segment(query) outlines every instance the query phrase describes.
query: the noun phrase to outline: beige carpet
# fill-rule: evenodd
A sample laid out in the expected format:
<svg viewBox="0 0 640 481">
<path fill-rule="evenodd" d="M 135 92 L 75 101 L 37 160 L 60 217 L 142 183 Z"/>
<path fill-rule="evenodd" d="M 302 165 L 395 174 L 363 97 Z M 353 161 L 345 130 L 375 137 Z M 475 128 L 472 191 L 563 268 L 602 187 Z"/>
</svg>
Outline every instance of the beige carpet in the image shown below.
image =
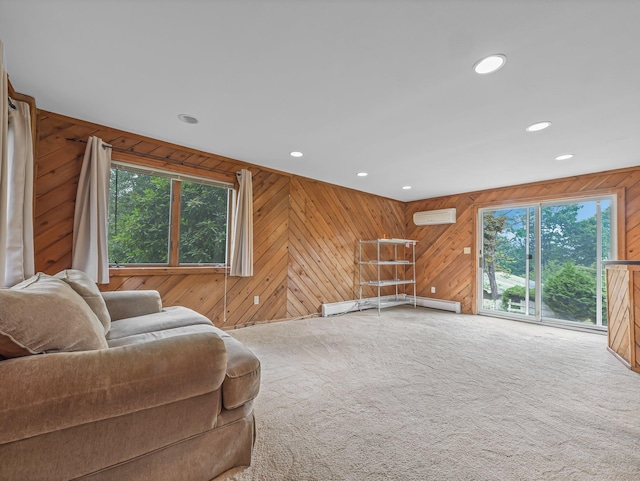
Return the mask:
<svg viewBox="0 0 640 481">
<path fill-rule="evenodd" d="M 640 375 L 630 371 L 606 351 L 606 336 L 490 318 L 403 307 L 385 310 L 379 318 L 376 311 L 250 327 L 232 332 L 261 358 L 263 369 L 262 390 L 256 402 L 257 438 L 252 467 L 229 472 L 224 479 L 236 481 L 261 480 L 465 480 L 553 480 L 640 481 Z"/>
</svg>

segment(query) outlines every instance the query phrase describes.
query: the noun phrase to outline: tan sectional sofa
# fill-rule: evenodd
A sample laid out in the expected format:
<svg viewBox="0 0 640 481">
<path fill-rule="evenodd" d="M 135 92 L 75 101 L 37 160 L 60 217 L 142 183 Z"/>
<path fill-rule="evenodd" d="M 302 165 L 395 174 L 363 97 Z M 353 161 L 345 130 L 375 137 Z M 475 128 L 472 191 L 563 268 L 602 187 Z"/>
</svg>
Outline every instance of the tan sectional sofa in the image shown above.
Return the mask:
<svg viewBox="0 0 640 481">
<path fill-rule="evenodd" d="M 185 307 L 163 307 L 156 291 L 129 291 L 102 293 L 82 272 L 67 270 L 54 277 L 40 274 L 9 289 L 0 289 L 0 481 L 107 480 L 150 480 L 208 481 L 230 468 L 250 465 L 254 436 L 253 401 L 258 393 L 260 382 L 260 363 L 253 353 L 232 337 L 213 326 L 207 318 Z"/>
</svg>

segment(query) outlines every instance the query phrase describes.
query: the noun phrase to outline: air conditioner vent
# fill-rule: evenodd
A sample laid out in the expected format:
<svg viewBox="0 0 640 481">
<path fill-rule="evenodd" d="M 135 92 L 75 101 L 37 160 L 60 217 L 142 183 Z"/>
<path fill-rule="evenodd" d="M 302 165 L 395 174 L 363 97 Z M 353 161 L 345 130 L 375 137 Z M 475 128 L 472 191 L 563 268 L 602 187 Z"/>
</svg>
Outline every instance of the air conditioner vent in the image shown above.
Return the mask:
<svg viewBox="0 0 640 481">
<path fill-rule="evenodd" d="M 419 226 L 428 225 L 448 224 L 452 224 L 456 222 L 456 208 L 449 208 L 447 209 L 443 209 L 418 212 L 414 213 L 413 218 L 414 223 Z"/>
</svg>

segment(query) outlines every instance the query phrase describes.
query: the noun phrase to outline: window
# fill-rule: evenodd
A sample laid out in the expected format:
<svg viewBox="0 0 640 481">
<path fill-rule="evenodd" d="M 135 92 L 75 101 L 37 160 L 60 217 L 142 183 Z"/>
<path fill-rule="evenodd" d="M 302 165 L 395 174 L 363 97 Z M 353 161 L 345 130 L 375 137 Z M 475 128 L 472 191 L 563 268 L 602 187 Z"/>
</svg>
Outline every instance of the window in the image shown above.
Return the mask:
<svg viewBox="0 0 640 481">
<path fill-rule="evenodd" d="M 217 187 L 196 182 L 183 181 L 181 187 L 180 233 L 179 240 L 179 263 L 213 263 L 224 264 L 226 260 L 227 219 L 228 189 Z"/>
<path fill-rule="evenodd" d="M 109 200 L 109 263 L 116 265 L 162 265 L 169 266 L 210 264 L 226 264 L 230 184 L 218 183 L 212 181 L 140 168 L 114 163 L 111 170 Z"/>
</svg>

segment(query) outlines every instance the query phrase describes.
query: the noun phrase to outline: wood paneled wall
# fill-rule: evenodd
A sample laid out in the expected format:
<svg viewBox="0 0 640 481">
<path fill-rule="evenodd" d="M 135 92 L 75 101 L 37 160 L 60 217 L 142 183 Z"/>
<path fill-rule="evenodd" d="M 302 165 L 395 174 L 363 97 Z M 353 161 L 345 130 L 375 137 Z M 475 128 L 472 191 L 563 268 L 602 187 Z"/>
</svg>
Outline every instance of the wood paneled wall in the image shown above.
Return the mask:
<svg viewBox="0 0 640 481">
<path fill-rule="evenodd" d="M 358 295 L 357 247 L 359 239 L 384 236 L 417 239 L 417 295 L 460 301 L 464 312 L 476 311 L 476 221 L 478 207 L 560 198 L 615 193 L 619 198 L 619 258 L 640 260 L 640 167 L 418 201 L 407 204 L 296 176 L 47 112 L 40 110 L 37 166 L 35 240 L 37 269 L 52 274 L 70 266 L 75 195 L 85 144 L 66 140 L 96 135 L 117 147 L 181 161 L 187 165 L 177 167 L 161 160 L 146 159 L 130 153 L 112 153 L 115 159 L 235 182 L 235 175 L 211 171 L 218 168 L 232 173 L 242 168 L 250 168 L 254 181 L 254 223 L 255 275 L 251 278 L 225 278 L 224 273 L 216 270 L 171 272 L 118 271 L 104 290 L 152 288 L 159 290 L 166 305 L 185 305 L 205 314 L 219 326 L 231 328 L 258 322 L 298 317 L 319 313 L 322 303 L 353 299 Z M 457 223 L 450 225 L 416 227 L 412 221 L 413 212 L 450 207 L 457 208 Z M 255 295 L 260 295 L 260 305 L 252 304 Z M 463 254 L 464 247 L 471 247 L 471 255 Z M 430 293 L 431 286 L 436 288 L 435 295 Z"/>
<path fill-rule="evenodd" d="M 607 287 L 608 333 L 608 349 L 629 368 L 640 373 L 640 266 L 629 263 L 614 263 L 606 266 Z"/>
<path fill-rule="evenodd" d="M 173 271 L 118 270 L 113 272 L 110 284 L 100 287 L 104 290 L 158 289 L 166 305 L 184 305 L 203 313 L 221 328 L 232 328 L 259 322 L 304 316 L 319 313 L 322 303 L 352 299 L 357 291 L 356 249 L 358 239 L 382 236 L 402 236 L 404 232 L 404 205 L 399 202 L 271 170 L 265 168 L 44 111 L 39 111 L 39 135 L 36 177 L 35 232 L 36 269 L 52 274 L 71 266 L 71 255 L 75 198 L 85 144 L 66 140 L 72 138 L 85 139 L 94 134 L 116 147 L 130 150 L 135 153 L 112 152 L 113 159 L 234 182 L 233 172 L 247 167 L 253 174 L 254 200 L 254 278 L 225 277 L 223 272 L 214 269 Z M 185 162 L 183 166 L 136 156 L 135 151 Z M 253 298 L 260 295 L 260 305 L 253 305 Z M 212 169 L 225 170 L 232 173 L 223 174 Z"/>
<path fill-rule="evenodd" d="M 634 283 L 630 283 L 630 277 L 638 273 L 625 266 L 614 265 L 606 267 L 607 297 L 608 321 L 608 347 L 612 350 L 631 367 L 631 360 L 632 352 L 635 356 L 635 340 L 635 330 L 631 321 L 632 317 L 635 313 L 633 300 L 635 287 Z M 635 357 L 632 364 L 635 365 Z"/>
<path fill-rule="evenodd" d="M 390 237 L 402 237 L 404 233 L 403 217 L 404 205 L 400 202 L 294 176 L 291 181 L 290 233 L 289 242 L 288 313 L 292 316 L 300 316 L 306 313 L 319 311 L 323 302 L 334 302 L 358 298 L 358 240 L 363 239 L 374 239 L 386 235 Z"/>
<path fill-rule="evenodd" d="M 476 225 L 478 208 L 546 200 L 553 198 L 576 197 L 605 194 L 616 194 L 618 198 L 618 257 L 622 259 L 640 259 L 640 167 L 638 167 L 502 188 L 442 197 L 408 203 L 405 214 L 406 237 L 419 240 L 416 251 L 418 275 L 417 291 L 419 296 L 434 297 L 462 302 L 462 312 L 469 313 L 476 312 L 476 264 L 477 260 L 476 243 Z M 449 225 L 427 226 L 414 226 L 412 218 L 414 212 L 452 207 L 457 208 L 457 223 Z M 471 254 L 463 254 L 464 247 L 471 247 Z M 436 287 L 436 295 L 430 293 L 430 286 Z"/>
<path fill-rule="evenodd" d="M 171 273 L 147 275 L 140 269 L 130 273 L 125 269 L 112 275 L 110 285 L 100 287 L 104 290 L 153 289 L 160 291 L 164 305 L 181 305 L 192 308 L 208 317 L 219 327 L 230 328 L 268 320 L 286 318 L 286 298 L 288 219 L 288 177 L 252 168 L 254 193 L 254 278 L 227 277 L 221 272 L 199 274 L 196 267 L 182 274 L 178 268 Z M 256 295 L 260 297 L 261 303 L 254 306 L 253 299 Z M 226 287 L 226 312 L 225 307 L 225 283 Z"/>
</svg>

